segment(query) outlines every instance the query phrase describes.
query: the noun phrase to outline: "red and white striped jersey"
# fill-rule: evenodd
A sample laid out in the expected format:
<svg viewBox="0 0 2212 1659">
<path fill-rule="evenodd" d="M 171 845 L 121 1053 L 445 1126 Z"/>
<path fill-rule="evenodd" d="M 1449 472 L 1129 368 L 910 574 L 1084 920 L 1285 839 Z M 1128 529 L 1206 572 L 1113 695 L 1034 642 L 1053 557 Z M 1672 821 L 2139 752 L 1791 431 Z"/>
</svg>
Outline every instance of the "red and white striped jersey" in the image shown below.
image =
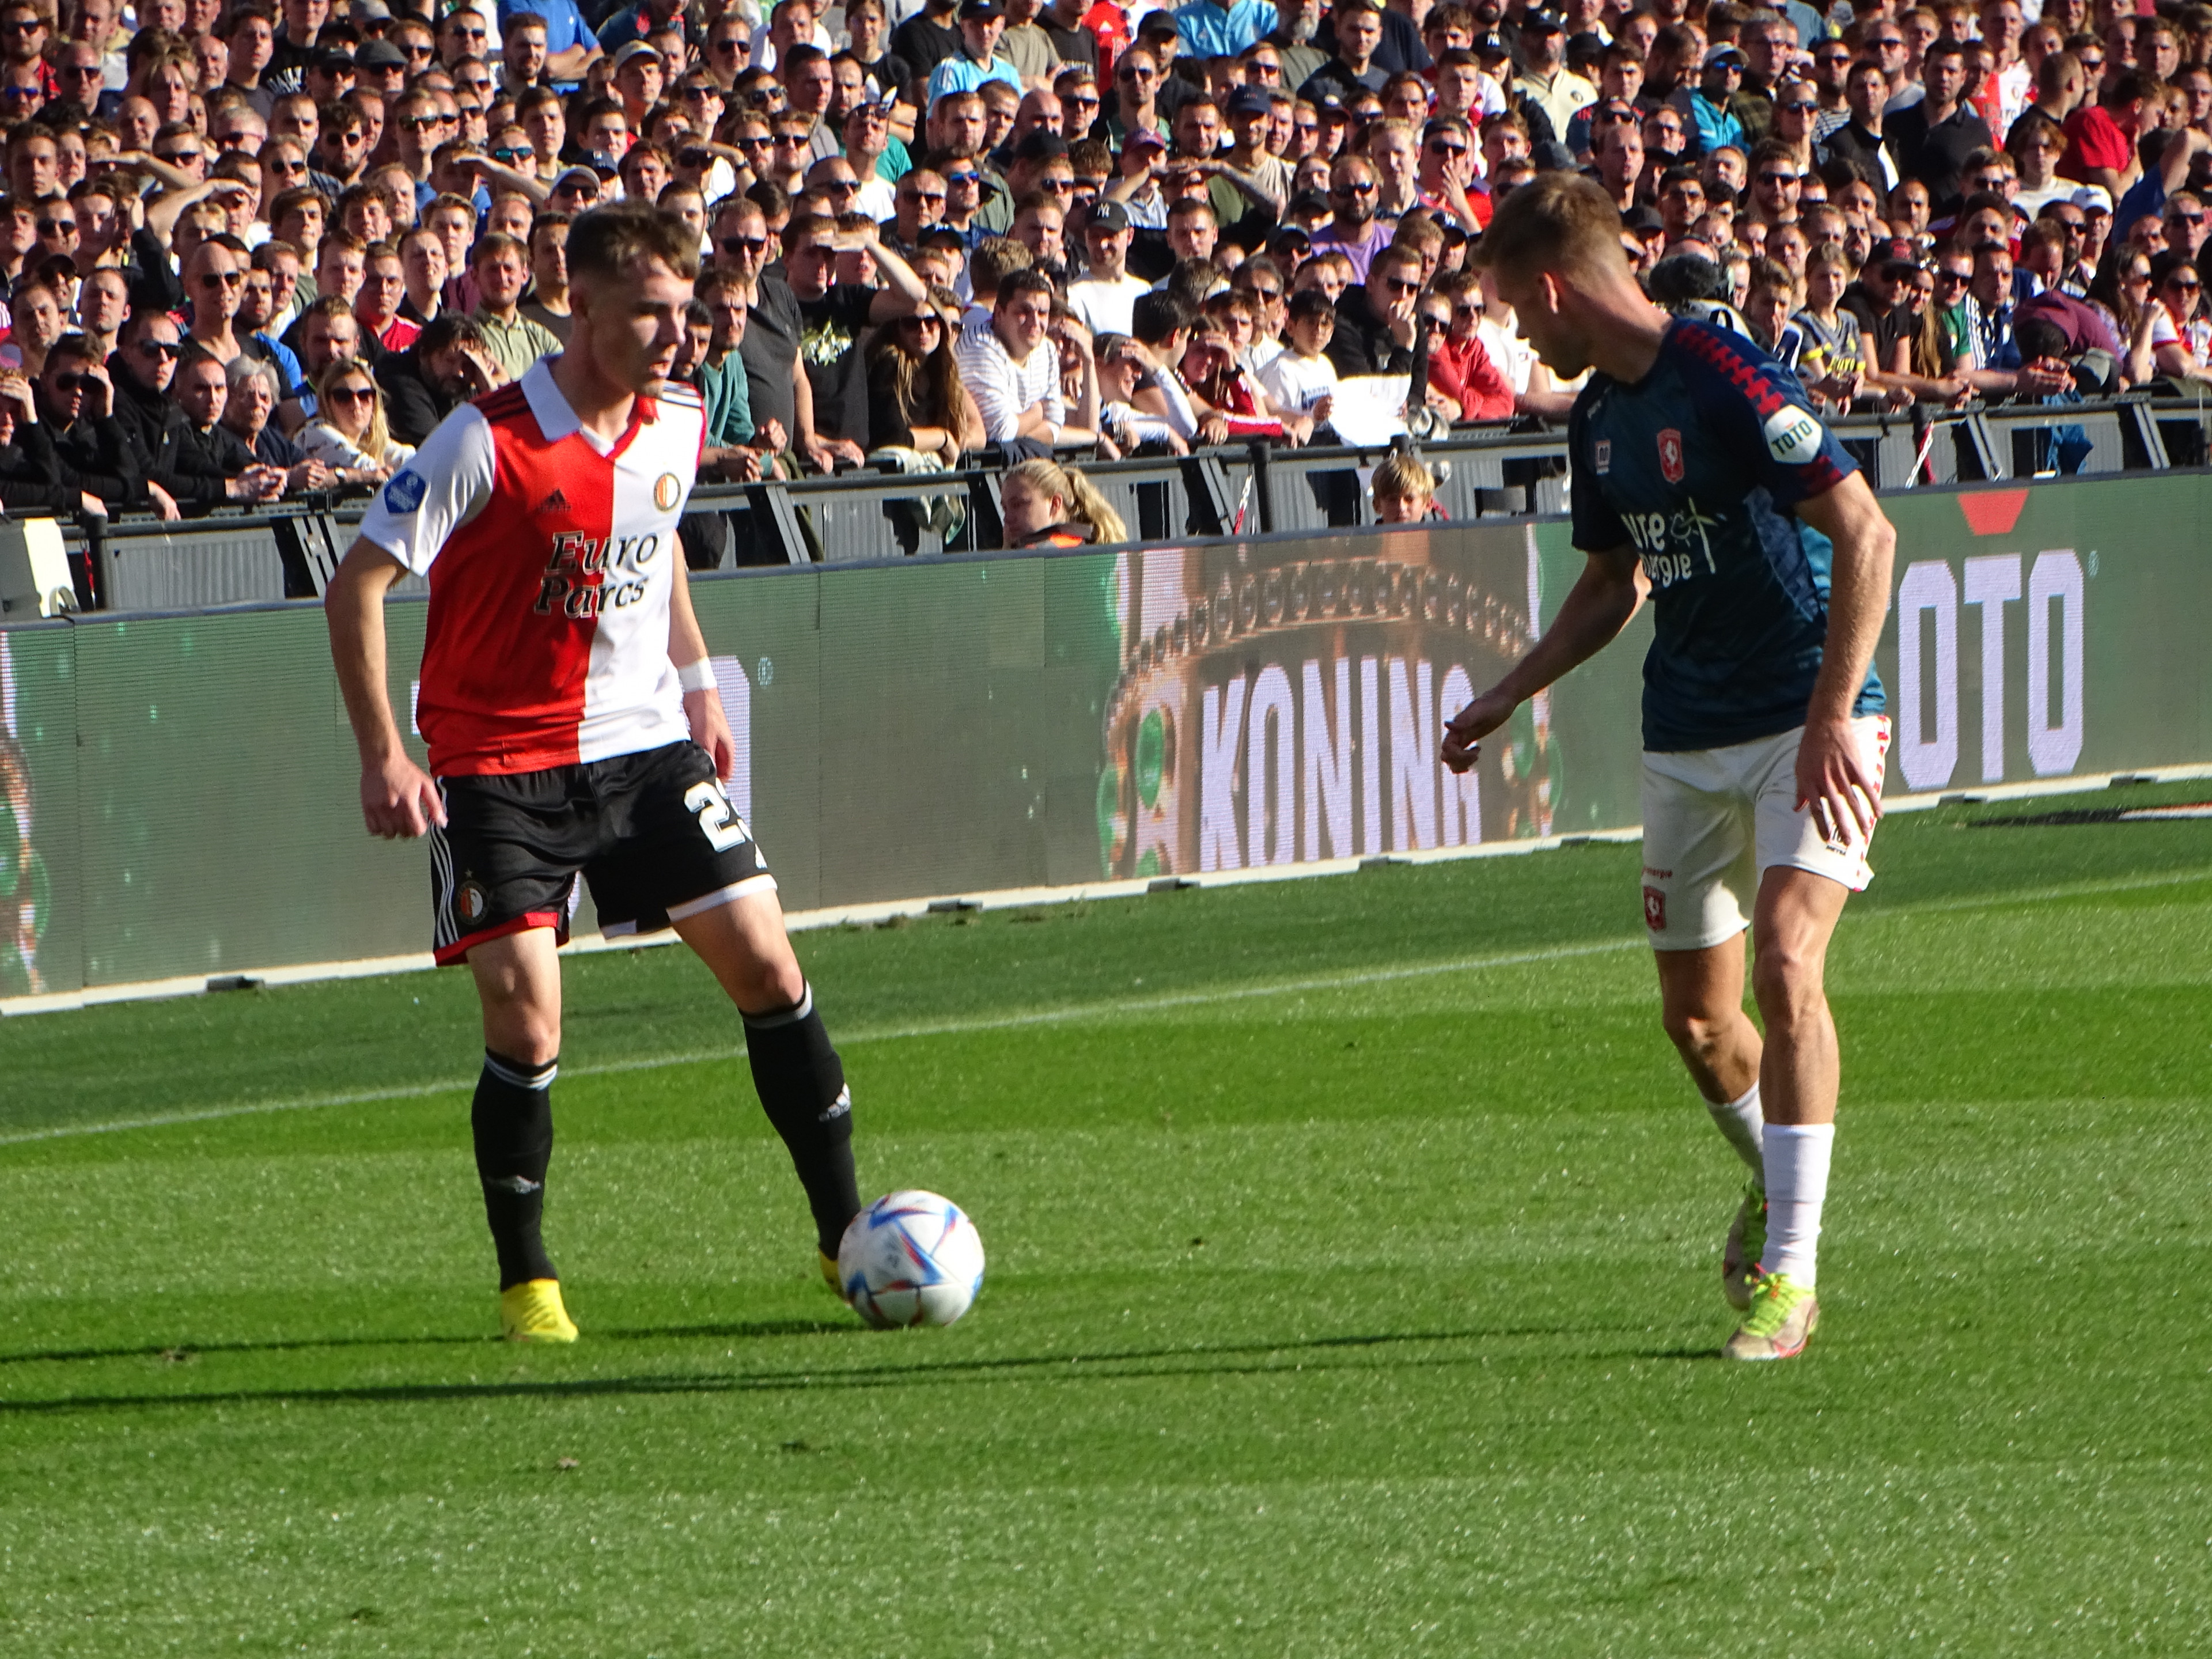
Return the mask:
<svg viewBox="0 0 2212 1659">
<path fill-rule="evenodd" d="M 452 413 L 374 501 L 359 533 L 429 580 L 430 595 L 417 717 L 434 776 L 523 773 L 649 750 L 689 736 L 668 644 L 679 520 L 692 488 L 704 434 L 704 410 L 696 390 L 672 383 L 661 398 L 639 398 L 629 428 L 608 447 L 581 428 L 544 359 L 519 380 Z"/>
</svg>

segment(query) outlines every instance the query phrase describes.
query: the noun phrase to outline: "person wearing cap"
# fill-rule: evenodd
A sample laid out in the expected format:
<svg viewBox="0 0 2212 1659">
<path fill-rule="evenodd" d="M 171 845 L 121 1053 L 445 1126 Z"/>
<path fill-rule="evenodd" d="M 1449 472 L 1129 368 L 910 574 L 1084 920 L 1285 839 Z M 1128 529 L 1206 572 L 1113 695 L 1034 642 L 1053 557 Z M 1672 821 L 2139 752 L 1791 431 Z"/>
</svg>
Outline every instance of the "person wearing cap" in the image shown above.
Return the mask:
<svg viewBox="0 0 2212 1659">
<path fill-rule="evenodd" d="M 546 25 L 546 72 L 556 86 L 572 86 L 584 82 L 593 63 L 604 55 L 590 23 L 574 0 L 499 0 L 498 11 L 502 29 L 511 17 L 527 12 L 543 17 Z"/>
<path fill-rule="evenodd" d="M 1005 27 L 1004 13 L 995 0 L 963 0 L 957 13 L 961 41 L 959 52 L 941 60 L 930 73 L 926 95 L 930 105 L 951 93 L 977 90 L 988 81 L 1000 81 L 1013 88 L 1018 98 L 1024 90 L 1019 73 L 1012 63 L 994 55 Z"/>
<path fill-rule="evenodd" d="M 1668 100 L 1688 122 L 1694 155 L 1703 157 L 1724 146 L 1747 151 L 1748 139 L 1731 106 L 1740 87 L 1747 59 L 1740 48 L 1725 43 L 1706 52 L 1697 86 L 1680 85 Z"/>
<path fill-rule="evenodd" d="M 380 99 L 390 99 L 404 91 L 408 58 L 393 43 L 380 39 L 364 43 L 354 55 L 357 88 Z"/>
<path fill-rule="evenodd" d="M 1340 0 L 1332 13 L 1334 46 L 1333 55 L 1299 87 L 1299 96 L 1319 106 L 1322 97 L 1331 95 L 1346 102 L 1364 92 L 1381 93 L 1389 74 L 1374 63 L 1374 55 L 1382 34 L 1382 13 L 1369 0 Z"/>
<path fill-rule="evenodd" d="M 1274 94 L 1261 86 L 1246 86 L 1232 93 L 1222 113 L 1232 141 L 1230 149 L 1219 158 L 1223 174 L 1279 216 L 1291 193 L 1291 178 L 1288 165 L 1269 151 L 1267 143 L 1273 119 Z"/>
<path fill-rule="evenodd" d="M 1275 28 L 1279 21 L 1276 7 L 1267 0 L 1191 0 L 1172 9 L 1181 50 L 1196 58 L 1236 57 Z"/>
<path fill-rule="evenodd" d="M 648 112 L 659 102 L 665 85 L 665 64 L 658 50 L 641 40 L 625 44 L 614 53 L 609 90 L 620 101 L 631 130 L 642 132 Z"/>
<path fill-rule="evenodd" d="M 1187 185 L 1178 189 L 1177 179 L 1194 177 L 1203 181 L 1203 190 L 1219 226 L 1233 226 L 1255 209 L 1271 216 L 1279 211 L 1279 204 L 1267 195 L 1257 182 L 1223 162 L 1219 147 L 1222 128 L 1221 111 L 1211 97 L 1200 94 L 1187 100 L 1174 118 L 1174 150 L 1165 167 L 1170 197 L 1191 192 Z"/>
<path fill-rule="evenodd" d="M 1596 100 L 1597 90 L 1587 79 L 1568 69 L 1564 62 L 1565 23 L 1556 13 L 1534 5 L 1523 13 L 1520 27 L 1520 70 L 1509 88 L 1514 95 L 1531 100 L 1544 111 L 1555 134 L 1566 131 L 1576 112 Z"/>
<path fill-rule="evenodd" d="M 1140 127 L 1129 131 L 1119 155 L 1120 176 L 1109 184 L 1100 199 L 1120 202 L 1134 227 L 1149 230 L 1164 230 L 1168 204 L 1159 185 L 1167 150 L 1166 139 L 1155 130 Z"/>
<path fill-rule="evenodd" d="M 1130 331 L 1133 308 L 1137 296 L 1147 291 L 1151 284 L 1127 271 L 1126 259 L 1134 234 L 1127 210 L 1121 203 L 1105 197 L 1090 208 L 1081 232 L 1089 264 L 1088 274 L 1066 288 L 1068 303 L 1078 317 L 1093 334 L 1109 332 L 1126 335 Z"/>
<path fill-rule="evenodd" d="M 1180 39 L 1172 14 L 1164 9 L 1146 13 L 1137 25 L 1136 40 L 1150 52 L 1158 67 L 1158 79 L 1155 96 L 1161 126 L 1170 129 L 1183 102 L 1203 88 L 1203 73 L 1194 79 L 1174 74 L 1174 66 L 1182 56 Z M 1203 63 L 1194 58 L 1189 61 L 1194 67 Z"/>
</svg>

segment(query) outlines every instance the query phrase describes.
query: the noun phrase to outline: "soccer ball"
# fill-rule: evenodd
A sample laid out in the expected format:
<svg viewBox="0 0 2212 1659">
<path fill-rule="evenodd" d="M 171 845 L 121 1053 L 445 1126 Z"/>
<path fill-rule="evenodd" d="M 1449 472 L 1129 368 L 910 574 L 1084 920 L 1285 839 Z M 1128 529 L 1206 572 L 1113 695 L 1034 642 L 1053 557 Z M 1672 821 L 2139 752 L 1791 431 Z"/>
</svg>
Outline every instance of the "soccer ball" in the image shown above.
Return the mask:
<svg viewBox="0 0 2212 1659">
<path fill-rule="evenodd" d="M 927 1191 L 908 1190 L 891 1193 L 868 1206 L 849 1223 L 838 1250 L 838 1279 L 847 1300 L 867 1323 L 878 1328 L 953 1323 L 967 1311 L 981 1286 L 985 1267 L 984 1252 L 976 1230 L 965 1214 L 950 1200 Z"/>
</svg>

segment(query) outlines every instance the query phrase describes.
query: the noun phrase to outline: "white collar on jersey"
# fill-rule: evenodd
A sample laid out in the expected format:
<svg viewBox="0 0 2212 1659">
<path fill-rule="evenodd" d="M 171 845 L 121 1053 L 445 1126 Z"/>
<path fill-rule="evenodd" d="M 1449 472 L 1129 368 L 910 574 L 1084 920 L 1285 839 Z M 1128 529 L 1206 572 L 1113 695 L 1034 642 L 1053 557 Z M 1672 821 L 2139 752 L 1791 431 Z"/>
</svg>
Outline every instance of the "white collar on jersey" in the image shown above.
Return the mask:
<svg viewBox="0 0 2212 1659">
<path fill-rule="evenodd" d="M 549 356 L 535 362 L 519 381 L 545 441 L 555 443 L 572 434 L 579 434 L 601 455 L 611 453 L 622 441 L 605 441 L 585 428 L 556 382 L 551 368 L 556 358 Z"/>
</svg>

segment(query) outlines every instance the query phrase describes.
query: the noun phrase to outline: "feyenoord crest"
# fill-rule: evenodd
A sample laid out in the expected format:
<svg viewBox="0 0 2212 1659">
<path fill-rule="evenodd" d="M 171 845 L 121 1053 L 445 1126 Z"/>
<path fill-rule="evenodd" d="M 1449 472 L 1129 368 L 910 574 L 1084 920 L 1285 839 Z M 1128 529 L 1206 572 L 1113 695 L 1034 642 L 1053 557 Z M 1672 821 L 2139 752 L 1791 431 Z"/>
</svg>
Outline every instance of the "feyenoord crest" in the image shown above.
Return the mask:
<svg viewBox="0 0 2212 1659">
<path fill-rule="evenodd" d="M 681 496 L 681 485 L 676 475 L 672 472 L 660 475 L 654 483 L 653 495 L 655 506 L 663 512 L 673 511 Z"/>
<path fill-rule="evenodd" d="M 1666 927 L 1666 896 L 1663 890 L 1647 885 L 1643 890 L 1644 913 L 1647 927 L 1652 932 L 1663 932 Z"/>
<path fill-rule="evenodd" d="M 1685 474 L 1685 455 L 1682 436 L 1678 429 L 1668 428 L 1660 431 L 1657 435 L 1657 450 L 1662 474 L 1668 483 L 1680 483 Z"/>
<path fill-rule="evenodd" d="M 472 880 L 465 880 L 459 886 L 453 901 L 455 912 L 461 921 L 471 923 L 480 921 L 487 913 L 489 907 L 488 896 L 483 889 Z"/>
</svg>

